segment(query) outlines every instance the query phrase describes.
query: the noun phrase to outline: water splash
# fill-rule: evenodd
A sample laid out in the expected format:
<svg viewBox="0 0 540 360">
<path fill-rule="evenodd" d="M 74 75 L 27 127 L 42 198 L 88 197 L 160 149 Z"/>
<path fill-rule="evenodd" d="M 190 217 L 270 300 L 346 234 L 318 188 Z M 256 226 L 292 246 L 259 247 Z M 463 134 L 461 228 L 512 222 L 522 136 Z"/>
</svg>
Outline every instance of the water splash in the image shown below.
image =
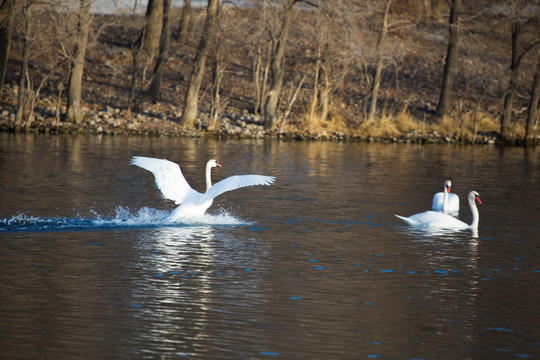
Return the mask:
<svg viewBox="0 0 540 360">
<path fill-rule="evenodd" d="M 192 217 L 188 217 L 172 222 L 167 219 L 171 212 L 145 207 L 134 211 L 125 207 L 117 207 L 112 216 L 105 216 L 100 214 L 93 210 L 89 210 L 93 217 L 87 218 L 78 215 L 72 218 L 66 217 L 50 217 L 50 218 L 31 216 L 24 213 L 20 213 L 8 218 L 0 218 L 0 233 L 21 232 L 77 231 L 100 230 L 128 228 L 156 228 L 166 226 L 176 226 L 180 227 L 184 226 L 205 225 L 250 225 L 251 223 L 238 218 L 230 214 L 223 210 L 219 213 L 215 214 L 206 214 L 202 216 Z"/>
</svg>

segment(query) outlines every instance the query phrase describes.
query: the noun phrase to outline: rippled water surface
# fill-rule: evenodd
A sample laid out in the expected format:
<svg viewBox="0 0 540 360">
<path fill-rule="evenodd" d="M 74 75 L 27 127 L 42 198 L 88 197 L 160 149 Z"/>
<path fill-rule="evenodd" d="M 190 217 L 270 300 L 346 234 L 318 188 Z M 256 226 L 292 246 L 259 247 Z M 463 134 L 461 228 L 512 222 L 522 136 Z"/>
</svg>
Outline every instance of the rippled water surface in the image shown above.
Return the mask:
<svg viewBox="0 0 540 360">
<path fill-rule="evenodd" d="M 316 359 L 499 359 L 540 357 L 540 153 L 538 149 L 479 147 L 232 141 L 129 137 L 55 137 L 0 134 L 0 359 L 237 359 L 293 358 Z M 195 189 L 204 190 L 204 163 L 216 157 L 224 167 L 213 171 L 214 181 L 235 174 L 260 174 L 278 177 L 272 186 L 245 188 L 219 196 L 205 217 L 170 225 L 162 221 L 174 208 L 173 203 L 160 197 L 150 173 L 128 164 L 134 154 L 168 159 L 180 163 L 186 179 Z M 452 190 L 461 197 L 460 219 L 470 223 L 471 215 L 465 196 L 471 190 L 479 191 L 481 198 L 479 232 L 411 229 L 393 215 L 410 215 L 429 209 L 434 192 L 441 191 L 445 179 L 453 180 Z"/>
</svg>

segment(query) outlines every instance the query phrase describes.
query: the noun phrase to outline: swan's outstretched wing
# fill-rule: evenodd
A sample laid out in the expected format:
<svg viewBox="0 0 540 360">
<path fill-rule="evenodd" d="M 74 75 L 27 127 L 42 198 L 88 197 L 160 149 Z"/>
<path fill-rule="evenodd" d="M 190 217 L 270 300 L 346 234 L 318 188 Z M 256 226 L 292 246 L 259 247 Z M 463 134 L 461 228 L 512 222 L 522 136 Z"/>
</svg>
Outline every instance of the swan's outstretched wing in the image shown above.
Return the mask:
<svg viewBox="0 0 540 360">
<path fill-rule="evenodd" d="M 244 187 L 260 185 L 270 185 L 275 181 L 275 177 L 270 176 L 258 175 L 236 175 L 224 179 L 218 182 L 211 187 L 204 195 L 201 200 L 206 201 L 211 200 L 223 193 L 229 191 L 237 189 Z"/>
<path fill-rule="evenodd" d="M 165 159 L 161 159 L 137 156 L 135 156 L 131 159 L 130 164 L 138 166 L 153 173 L 157 187 L 167 199 L 173 200 L 177 204 L 181 204 L 191 188 L 185 179 L 178 164 Z"/>
</svg>

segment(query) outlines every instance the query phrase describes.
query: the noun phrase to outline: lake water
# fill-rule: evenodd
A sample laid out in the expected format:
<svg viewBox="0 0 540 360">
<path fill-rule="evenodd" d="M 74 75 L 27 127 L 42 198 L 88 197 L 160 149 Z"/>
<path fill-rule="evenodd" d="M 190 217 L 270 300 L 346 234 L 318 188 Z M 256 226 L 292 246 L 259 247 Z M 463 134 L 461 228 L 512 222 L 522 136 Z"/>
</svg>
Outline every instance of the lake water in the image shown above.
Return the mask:
<svg viewBox="0 0 540 360">
<path fill-rule="evenodd" d="M 482 147 L 254 141 L 220 141 L 169 138 L 17 135 L 0 133 L 0 359 L 297 359 L 495 359 L 540 358 L 540 149 Z M 204 190 L 204 163 L 212 157 L 224 165 L 212 173 L 215 181 L 234 174 L 260 174 L 277 176 L 276 184 L 242 189 L 219 196 L 203 220 L 165 226 L 161 220 L 175 208 L 154 186 L 152 174 L 128 163 L 132 155 L 166 158 L 179 163 L 187 180 L 195 189 Z M 471 215 L 465 196 L 471 189 L 481 193 L 479 230 L 431 232 L 409 228 L 393 214 L 410 215 L 429 209 L 434 192 L 442 191 L 445 179 L 453 180 L 452 190 L 461 197 L 460 219 L 470 223 Z"/>
</svg>

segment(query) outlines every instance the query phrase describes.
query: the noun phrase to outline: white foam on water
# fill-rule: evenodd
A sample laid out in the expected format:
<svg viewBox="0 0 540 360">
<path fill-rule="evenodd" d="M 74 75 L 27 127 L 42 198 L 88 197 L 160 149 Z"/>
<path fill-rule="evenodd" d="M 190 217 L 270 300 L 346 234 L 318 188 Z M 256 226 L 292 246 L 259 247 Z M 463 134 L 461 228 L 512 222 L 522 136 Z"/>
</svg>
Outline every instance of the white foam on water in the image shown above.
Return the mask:
<svg viewBox="0 0 540 360">
<path fill-rule="evenodd" d="M 168 217 L 172 212 L 145 207 L 135 210 L 120 206 L 115 208 L 114 213 L 108 217 L 100 214 L 94 210 L 90 210 L 94 217 L 88 218 L 77 216 L 73 218 L 57 217 L 45 218 L 27 215 L 26 213 L 15 214 L 9 218 L 0 219 L 0 232 L 29 231 L 64 231 L 87 230 L 104 230 L 108 228 L 142 228 L 168 226 L 219 225 L 249 225 L 250 223 L 224 211 L 224 210 L 216 214 L 205 214 L 202 216 L 186 217 L 173 221 L 169 221 Z"/>
</svg>

